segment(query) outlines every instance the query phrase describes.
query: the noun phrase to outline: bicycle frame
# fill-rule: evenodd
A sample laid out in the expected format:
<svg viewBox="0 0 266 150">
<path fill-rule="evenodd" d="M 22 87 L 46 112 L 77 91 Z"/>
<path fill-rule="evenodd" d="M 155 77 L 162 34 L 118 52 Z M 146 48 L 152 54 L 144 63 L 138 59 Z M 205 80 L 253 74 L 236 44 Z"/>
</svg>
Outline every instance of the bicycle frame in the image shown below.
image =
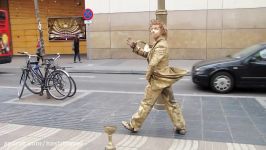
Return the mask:
<svg viewBox="0 0 266 150">
<path fill-rule="evenodd" d="M 51 64 L 52 63 L 47 62 L 43 65 L 45 65 L 44 72 L 44 76 L 40 69 L 40 68 L 39 66 L 36 70 L 34 67 L 34 66 L 39 65 L 37 61 L 36 62 L 32 62 L 30 61 L 31 57 L 39 57 L 36 55 L 31 55 L 26 52 L 18 52 L 21 54 L 26 54 L 28 56 L 26 69 L 26 75 L 27 77 L 29 73 L 33 74 L 32 78 L 33 77 L 36 77 L 37 80 L 36 80 L 40 86 L 41 90 L 40 95 L 43 95 L 43 91 L 48 89 L 47 83 L 48 77 L 51 73 L 49 69 Z"/>
</svg>

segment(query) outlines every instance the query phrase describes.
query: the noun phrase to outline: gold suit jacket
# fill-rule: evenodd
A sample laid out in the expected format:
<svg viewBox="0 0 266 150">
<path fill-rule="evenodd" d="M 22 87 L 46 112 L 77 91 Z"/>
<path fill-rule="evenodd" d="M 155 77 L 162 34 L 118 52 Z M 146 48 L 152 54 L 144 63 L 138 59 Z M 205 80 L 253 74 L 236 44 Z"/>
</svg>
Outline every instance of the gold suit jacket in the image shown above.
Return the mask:
<svg viewBox="0 0 266 150">
<path fill-rule="evenodd" d="M 166 40 L 164 37 L 160 37 L 152 46 L 151 50 L 149 52 L 145 52 L 142 48 L 138 47 L 138 44 L 133 50 L 135 53 L 146 58 L 147 58 L 148 64 L 147 73 L 146 71 L 146 76 L 150 77 L 149 79 L 149 83 L 150 83 L 153 90 L 160 89 L 162 89 L 170 86 L 182 77 L 187 74 L 187 71 L 179 68 L 171 67 L 169 65 L 169 58 L 168 45 Z"/>
</svg>

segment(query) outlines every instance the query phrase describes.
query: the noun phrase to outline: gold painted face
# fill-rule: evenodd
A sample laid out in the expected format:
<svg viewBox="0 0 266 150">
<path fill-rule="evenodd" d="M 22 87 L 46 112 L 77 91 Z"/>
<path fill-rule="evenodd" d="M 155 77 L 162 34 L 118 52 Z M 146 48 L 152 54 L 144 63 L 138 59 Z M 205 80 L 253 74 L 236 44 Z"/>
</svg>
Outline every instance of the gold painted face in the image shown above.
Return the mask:
<svg viewBox="0 0 266 150">
<path fill-rule="evenodd" d="M 155 40 L 159 38 L 161 35 L 161 30 L 159 25 L 152 25 L 152 28 L 151 26 L 150 31 L 152 36 Z"/>
</svg>

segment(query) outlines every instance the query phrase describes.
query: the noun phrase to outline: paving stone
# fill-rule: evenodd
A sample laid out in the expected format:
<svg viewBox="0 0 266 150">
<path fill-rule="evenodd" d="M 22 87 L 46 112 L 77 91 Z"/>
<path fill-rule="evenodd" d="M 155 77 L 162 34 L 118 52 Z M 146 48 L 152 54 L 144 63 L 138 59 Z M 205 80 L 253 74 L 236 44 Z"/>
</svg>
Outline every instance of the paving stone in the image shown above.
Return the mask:
<svg viewBox="0 0 266 150">
<path fill-rule="evenodd" d="M 229 106 L 233 106 L 238 107 L 240 103 L 238 99 L 233 97 L 227 97 L 223 98 L 220 98 L 220 101 L 223 107 Z"/>
<path fill-rule="evenodd" d="M 233 136 L 233 138 L 234 142 L 239 143 L 249 144 L 250 143 L 257 145 L 266 145 L 266 143 L 262 137 L 252 136 Z"/>
<path fill-rule="evenodd" d="M 229 132 L 228 129 L 228 127 L 226 123 L 224 122 L 218 122 L 210 121 L 206 120 L 205 122 L 204 120 L 203 128 L 206 132 L 206 130 L 213 131 L 218 131 Z"/>
<path fill-rule="evenodd" d="M 202 99 L 202 104 L 206 106 L 211 105 L 216 106 L 220 106 L 220 98 L 218 97 L 201 97 Z"/>
<path fill-rule="evenodd" d="M 258 136 L 258 143 L 263 144 L 265 130 L 263 125 L 266 124 L 266 121 L 264 113 L 265 111 L 257 102 L 253 102 L 254 99 L 248 99 L 234 98 L 198 97 L 193 96 L 175 96 L 179 98 L 187 124 L 188 133 L 184 136 L 173 133 L 173 126 L 169 117 L 165 111 L 152 110 L 149 116 L 145 121 L 143 127 L 140 132 L 133 135 L 170 138 L 175 139 L 200 140 L 209 139 L 215 141 L 219 141 L 223 142 L 233 140 L 227 137 L 229 133 L 233 135 L 235 139 L 249 144 L 256 141 L 248 139 Z M 43 126 L 61 128 L 103 132 L 103 126 L 109 124 L 117 126 L 117 133 L 127 134 L 131 135 L 132 134 L 121 126 L 121 120 L 128 120 L 138 108 L 140 101 L 144 96 L 141 94 L 103 92 L 94 92 L 62 107 L 14 104 L 4 103 L 7 99 L 4 100 L 0 97 L 0 122 L 6 123 L 11 122 L 19 124 Z M 16 93 L 9 92 L 9 97 L 15 97 Z M 245 137 L 244 135 L 250 135 L 249 138 Z M 214 134 L 218 132 L 222 134 Z"/>
<path fill-rule="evenodd" d="M 239 109 L 231 109 L 227 110 L 224 110 L 224 114 L 228 117 L 241 117 L 245 115 L 243 114 L 247 113 L 243 110 Z"/>
<path fill-rule="evenodd" d="M 204 130 L 203 135 L 203 140 L 210 141 L 225 142 L 233 142 L 232 138 L 229 132 L 227 131 L 218 131 L 208 130 Z"/>
<path fill-rule="evenodd" d="M 184 115 L 185 120 L 202 120 L 202 115 L 199 113 L 187 112 L 183 112 L 183 117 Z"/>
<path fill-rule="evenodd" d="M 203 109 L 202 112 L 203 116 L 207 116 L 210 115 L 210 114 L 219 116 L 224 115 L 224 111 L 223 113 L 222 109 L 216 108 L 218 109 L 213 109 L 207 108 L 209 109 Z"/>
<path fill-rule="evenodd" d="M 225 121 L 225 116 L 221 114 L 209 114 L 207 115 L 203 115 L 203 120 L 211 121 L 216 122 L 225 122 L 226 120 Z"/>
<path fill-rule="evenodd" d="M 256 126 L 260 132 L 264 135 L 266 135 L 266 125 L 264 124 L 256 124 Z"/>
<path fill-rule="evenodd" d="M 186 118 L 186 125 L 188 130 L 193 129 L 198 129 L 196 130 L 202 129 L 202 120 L 187 120 Z"/>
</svg>

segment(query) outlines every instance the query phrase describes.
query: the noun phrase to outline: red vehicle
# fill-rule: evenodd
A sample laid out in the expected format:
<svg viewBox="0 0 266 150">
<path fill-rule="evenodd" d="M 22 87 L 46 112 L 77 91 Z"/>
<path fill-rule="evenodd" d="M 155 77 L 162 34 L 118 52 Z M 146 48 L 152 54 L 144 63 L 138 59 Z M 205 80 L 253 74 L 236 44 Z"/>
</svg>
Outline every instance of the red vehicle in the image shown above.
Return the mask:
<svg viewBox="0 0 266 150">
<path fill-rule="evenodd" d="M 13 52 L 10 46 L 11 45 L 11 41 L 10 28 L 8 14 L 6 10 L 0 10 L 0 64 L 9 63 L 11 62 L 12 58 Z"/>
</svg>

